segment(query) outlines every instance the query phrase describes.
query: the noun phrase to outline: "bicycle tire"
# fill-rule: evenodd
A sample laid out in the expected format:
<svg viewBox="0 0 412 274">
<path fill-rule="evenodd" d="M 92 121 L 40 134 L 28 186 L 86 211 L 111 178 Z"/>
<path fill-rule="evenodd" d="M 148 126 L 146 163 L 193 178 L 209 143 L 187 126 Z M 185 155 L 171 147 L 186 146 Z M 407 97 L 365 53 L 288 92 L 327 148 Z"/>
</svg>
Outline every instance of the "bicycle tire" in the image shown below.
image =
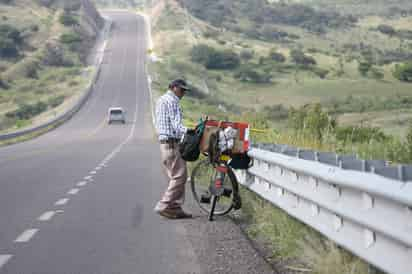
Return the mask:
<svg viewBox="0 0 412 274">
<path fill-rule="evenodd" d="M 201 202 L 201 192 L 208 192 L 208 188 L 217 171 L 214 166 L 210 162 L 208 158 L 199 162 L 194 168 L 190 178 L 191 190 L 194 198 L 196 202 L 203 211 L 209 214 L 211 210 L 211 204 Z M 235 175 L 230 167 L 226 165 L 228 169 L 227 175 L 223 183 L 224 187 L 229 187 L 232 191 L 230 197 L 222 196 L 218 197 L 218 199 L 214 214 L 221 216 L 226 214 L 230 212 L 233 208 L 236 201 L 238 201 L 239 193 L 239 189 L 237 180 Z M 206 169 L 206 174 L 203 173 Z"/>
</svg>

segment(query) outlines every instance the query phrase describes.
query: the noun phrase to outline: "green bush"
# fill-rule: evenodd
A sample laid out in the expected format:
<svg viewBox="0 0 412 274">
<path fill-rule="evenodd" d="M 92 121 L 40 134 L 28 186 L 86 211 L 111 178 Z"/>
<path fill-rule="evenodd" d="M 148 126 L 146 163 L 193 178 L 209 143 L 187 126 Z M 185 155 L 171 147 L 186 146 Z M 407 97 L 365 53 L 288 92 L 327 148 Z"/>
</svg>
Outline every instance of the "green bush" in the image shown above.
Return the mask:
<svg viewBox="0 0 412 274">
<path fill-rule="evenodd" d="M 391 36 L 395 35 L 396 34 L 396 30 L 391 26 L 383 24 L 382 24 L 377 27 L 377 30 L 384 34 Z"/>
<path fill-rule="evenodd" d="M 32 123 L 28 120 L 18 120 L 15 122 L 15 126 L 18 128 L 22 128 L 27 126 L 31 124 Z"/>
<path fill-rule="evenodd" d="M 192 61 L 198 63 L 205 65 L 207 62 L 209 58 L 209 56 L 213 55 L 216 51 L 214 48 L 204 44 L 199 44 L 201 45 L 196 45 L 192 48 L 190 53 Z"/>
<path fill-rule="evenodd" d="M 329 74 L 329 70 L 317 67 L 314 67 L 310 70 L 315 74 L 320 78 L 323 79 L 325 79 L 328 74 Z"/>
<path fill-rule="evenodd" d="M 60 23 L 66 26 L 74 26 L 79 24 L 78 19 L 69 13 L 68 12 L 64 12 L 64 13 L 60 15 L 59 20 Z"/>
<path fill-rule="evenodd" d="M 253 50 L 242 50 L 240 53 L 240 57 L 242 60 L 246 60 L 247 61 L 253 58 L 255 53 Z"/>
<path fill-rule="evenodd" d="M 280 104 L 276 105 L 270 106 L 265 106 L 263 109 L 263 113 L 265 114 L 266 118 L 270 120 L 275 122 L 281 120 L 283 120 L 288 118 L 288 109 L 282 105 Z"/>
<path fill-rule="evenodd" d="M 298 109 L 290 108 L 288 115 L 288 123 L 289 127 L 304 134 L 314 138 L 319 142 L 322 142 L 322 137 L 326 131 L 332 132 L 336 125 L 336 121 L 330 117 L 328 113 L 322 109 L 320 104 L 315 104 L 313 105 L 307 105 L 302 107 Z"/>
<path fill-rule="evenodd" d="M 54 97 L 49 99 L 47 102 L 47 104 L 51 106 L 53 108 L 54 108 L 60 105 L 64 102 L 65 96 L 61 95 L 61 96 Z"/>
<path fill-rule="evenodd" d="M 43 102 L 39 102 L 35 104 L 23 104 L 19 106 L 17 110 L 9 112 L 6 113 L 6 117 L 9 118 L 13 118 L 21 120 L 27 120 L 47 110 L 47 104 Z"/>
<path fill-rule="evenodd" d="M 2 38 L 6 38 L 11 40 L 15 43 L 17 44 L 21 44 L 23 41 L 23 37 L 22 39 L 21 33 L 18 29 L 10 25 L 5 24 L 1 24 L 0 27 L 0 37 Z"/>
<path fill-rule="evenodd" d="M 68 33 L 66 33 L 61 35 L 60 37 L 60 41 L 65 44 L 74 44 L 78 43 L 82 41 L 81 37 L 78 33 L 72 32 Z"/>
<path fill-rule="evenodd" d="M 379 80 L 383 79 L 384 78 L 384 74 L 383 70 L 375 67 L 372 67 L 370 70 L 370 74 L 372 78 Z"/>
<path fill-rule="evenodd" d="M 409 155 L 408 154 L 409 158 L 409 161 L 412 161 L 412 124 L 411 124 L 408 130 L 407 136 L 406 137 L 406 141 L 407 151 Z"/>
<path fill-rule="evenodd" d="M 17 57 L 19 53 L 18 48 L 17 48 L 15 43 L 10 39 L 0 37 L 0 57 L 7 58 L 12 58 Z"/>
<path fill-rule="evenodd" d="M 210 55 L 205 65 L 206 68 L 211 69 L 233 69 L 239 66 L 240 62 L 240 57 L 234 51 L 230 50 L 225 50 L 223 51 L 216 51 L 214 54 Z"/>
<path fill-rule="evenodd" d="M 366 61 L 362 61 L 358 63 L 358 70 L 362 76 L 367 76 L 367 75 L 369 71 L 372 67 L 372 64 L 370 62 Z"/>
<path fill-rule="evenodd" d="M 336 139 L 344 142 L 359 143 L 366 143 L 372 140 L 382 142 L 389 141 L 390 137 L 383 133 L 381 129 L 374 127 L 358 127 L 348 126 L 344 127 L 336 127 Z"/>
<path fill-rule="evenodd" d="M 395 69 L 393 73 L 393 76 L 397 79 L 401 81 L 408 82 L 412 82 L 412 63 L 405 63 L 407 64 L 400 65 L 396 65 Z"/>
<path fill-rule="evenodd" d="M 13 26 L 5 24 L 1 24 L 0 27 L 0 57 L 7 58 L 13 58 L 18 56 L 19 51 L 18 47 L 22 44 L 23 40 L 21 36 L 21 32 Z"/>
<path fill-rule="evenodd" d="M 212 38 L 216 39 L 219 35 L 219 32 L 213 29 L 209 28 L 203 33 L 203 34 L 205 38 Z"/>
<path fill-rule="evenodd" d="M 5 80 L 4 81 L 0 75 L 0 88 L 4 89 L 8 89 L 9 87 L 9 86 Z"/>
<path fill-rule="evenodd" d="M 300 65 L 305 68 L 307 68 L 313 65 L 315 65 L 317 64 L 316 60 L 312 57 L 311 56 L 307 56 L 303 51 L 299 50 L 292 50 L 290 55 L 291 55 L 292 60 L 295 64 Z"/>
<path fill-rule="evenodd" d="M 285 62 L 286 60 L 285 56 L 282 54 L 277 52 L 276 49 L 272 49 L 269 53 L 269 58 L 274 61 L 281 63 Z"/>
<path fill-rule="evenodd" d="M 269 83 L 272 77 L 272 75 L 263 71 L 259 70 L 259 68 L 254 66 L 250 64 L 247 64 L 243 65 L 235 72 L 234 77 L 244 82 L 261 83 Z"/>
<path fill-rule="evenodd" d="M 208 69 L 232 69 L 238 67 L 240 63 L 240 58 L 238 54 L 231 50 L 226 50 L 220 51 L 214 48 L 207 45 L 202 44 L 194 46 L 191 50 L 191 60 L 198 63 L 202 64 Z"/>
</svg>

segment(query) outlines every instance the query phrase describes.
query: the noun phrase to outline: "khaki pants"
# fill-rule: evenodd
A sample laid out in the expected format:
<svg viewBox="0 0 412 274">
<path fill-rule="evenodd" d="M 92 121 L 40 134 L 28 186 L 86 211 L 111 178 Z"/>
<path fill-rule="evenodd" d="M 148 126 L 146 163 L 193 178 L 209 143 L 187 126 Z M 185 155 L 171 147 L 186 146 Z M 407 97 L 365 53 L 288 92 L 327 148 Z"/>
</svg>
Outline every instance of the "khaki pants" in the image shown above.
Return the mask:
<svg viewBox="0 0 412 274">
<path fill-rule="evenodd" d="M 157 204 L 155 208 L 156 211 L 167 209 L 179 209 L 183 205 L 185 196 L 185 184 L 187 180 L 187 167 L 186 162 L 182 159 L 176 143 L 174 144 L 160 144 L 161 160 L 164 167 L 166 171 L 169 181 L 169 185 L 162 198 Z"/>
</svg>

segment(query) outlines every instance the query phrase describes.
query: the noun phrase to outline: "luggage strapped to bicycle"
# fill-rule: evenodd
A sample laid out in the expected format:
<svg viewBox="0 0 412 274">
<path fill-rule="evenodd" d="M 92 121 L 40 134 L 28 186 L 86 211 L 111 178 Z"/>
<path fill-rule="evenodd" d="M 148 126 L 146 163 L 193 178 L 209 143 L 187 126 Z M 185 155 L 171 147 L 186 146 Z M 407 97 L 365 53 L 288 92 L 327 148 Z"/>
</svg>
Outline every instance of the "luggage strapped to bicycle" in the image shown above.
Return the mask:
<svg viewBox="0 0 412 274">
<path fill-rule="evenodd" d="M 208 156 L 210 162 L 212 163 L 227 162 L 233 169 L 246 169 L 250 167 L 251 159 L 246 155 L 250 145 L 249 138 L 249 124 L 241 122 L 234 122 L 211 120 L 205 120 L 204 125 L 203 134 L 200 143 L 200 151 Z"/>
</svg>

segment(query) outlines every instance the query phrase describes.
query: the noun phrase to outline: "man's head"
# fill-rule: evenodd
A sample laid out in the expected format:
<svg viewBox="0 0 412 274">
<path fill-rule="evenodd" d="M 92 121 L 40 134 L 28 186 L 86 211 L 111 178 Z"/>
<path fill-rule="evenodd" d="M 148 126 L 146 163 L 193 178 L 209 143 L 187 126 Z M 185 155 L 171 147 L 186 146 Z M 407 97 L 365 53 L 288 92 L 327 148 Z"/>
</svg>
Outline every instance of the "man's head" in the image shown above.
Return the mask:
<svg viewBox="0 0 412 274">
<path fill-rule="evenodd" d="M 169 85 L 169 89 L 174 92 L 174 94 L 180 98 L 181 99 L 184 95 L 187 90 L 189 90 L 189 88 L 187 85 L 186 81 L 182 79 L 175 79 L 177 80 L 173 80 Z"/>
</svg>

